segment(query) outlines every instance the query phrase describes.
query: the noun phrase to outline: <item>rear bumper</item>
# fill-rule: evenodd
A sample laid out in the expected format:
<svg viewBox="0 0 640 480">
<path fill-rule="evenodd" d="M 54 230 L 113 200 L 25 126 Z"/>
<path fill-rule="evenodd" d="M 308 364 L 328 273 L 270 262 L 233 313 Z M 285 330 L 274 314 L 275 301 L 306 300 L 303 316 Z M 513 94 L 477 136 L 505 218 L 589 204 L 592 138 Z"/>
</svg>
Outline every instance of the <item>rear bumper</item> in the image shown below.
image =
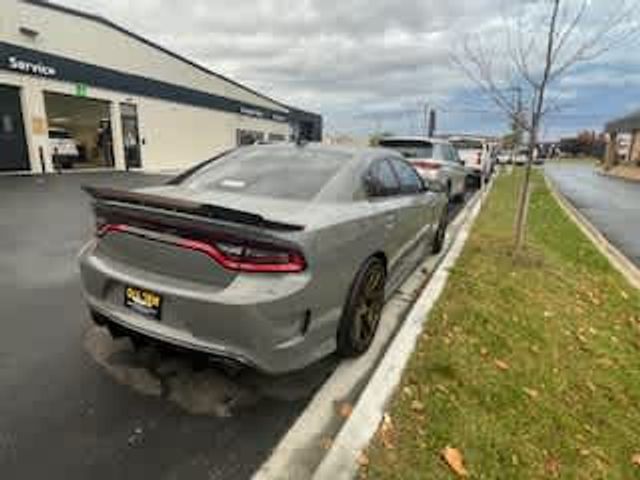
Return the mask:
<svg viewBox="0 0 640 480">
<path fill-rule="evenodd" d="M 342 309 L 341 305 L 322 305 L 312 299 L 311 273 L 293 274 L 251 274 L 239 275 L 228 285 L 223 288 L 178 280 L 122 264 L 112 259 L 96 255 L 90 244 L 80 255 L 80 266 L 85 298 L 91 310 L 124 329 L 167 344 L 244 364 L 265 372 L 276 374 L 300 369 L 336 350 L 335 333 Z M 129 285 L 152 291 L 162 296 L 162 309 L 160 321 L 150 318 L 124 306 L 124 288 Z"/>
</svg>

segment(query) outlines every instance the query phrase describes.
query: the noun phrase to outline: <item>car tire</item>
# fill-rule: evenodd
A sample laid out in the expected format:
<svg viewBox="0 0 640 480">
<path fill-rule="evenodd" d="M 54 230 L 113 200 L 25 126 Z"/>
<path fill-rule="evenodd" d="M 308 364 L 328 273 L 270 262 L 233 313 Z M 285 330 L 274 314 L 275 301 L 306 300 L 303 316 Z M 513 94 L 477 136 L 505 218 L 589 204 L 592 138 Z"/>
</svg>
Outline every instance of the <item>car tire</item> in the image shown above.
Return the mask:
<svg viewBox="0 0 640 480">
<path fill-rule="evenodd" d="M 376 333 L 385 299 L 386 269 L 382 259 L 375 257 L 370 257 L 360 268 L 351 286 L 350 291 L 337 332 L 337 354 L 344 358 L 360 356 L 368 349 Z"/>
<path fill-rule="evenodd" d="M 446 191 L 445 191 L 448 203 L 449 204 L 450 204 L 454 202 L 454 197 L 452 191 L 452 184 L 450 180 L 448 180 L 446 186 Z"/>
<path fill-rule="evenodd" d="M 444 246 L 448 224 L 448 210 L 445 206 L 441 215 L 437 230 L 434 237 L 431 250 L 432 254 L 437 254 L 441 252 Z"/>
</svg>

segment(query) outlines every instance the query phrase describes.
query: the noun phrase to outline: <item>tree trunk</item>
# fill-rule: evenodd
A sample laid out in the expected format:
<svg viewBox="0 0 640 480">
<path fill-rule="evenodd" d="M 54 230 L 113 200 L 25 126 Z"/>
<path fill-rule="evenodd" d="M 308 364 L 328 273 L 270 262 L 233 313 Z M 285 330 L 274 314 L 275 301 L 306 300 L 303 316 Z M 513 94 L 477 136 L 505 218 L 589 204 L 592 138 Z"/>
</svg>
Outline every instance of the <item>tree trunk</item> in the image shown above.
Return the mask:
<svg viewBox="0 0 640 480">
<path fill-rule="evenodd" d="M 534 127 L 531 133 L 530 137 L 530 149 L 525 170 L 525 174 L 520 191 L 515 227 L 515 254 L 518 255 L 523 248 L 526 238 L 526 227 L 530 193 L 530 180 L 533 161 L 534 150 L 537 144 L 537 133 Z"/>
<path fill-rule="evenodd" d="M 553 52 L 558 16 L 560 8 L 560 0 L 553 0 L 553 6 L 547 39 L 547 48 L 544 72 L 541 83 L 534 94 L 531 119 L 530 138 L 529 140 L 530 146 L 529 156 L 526 167 L 525 176 L 520 196 L 516 220 L 515 245 L 515 256 L 519 254 L 524 244 L 530 191 L 530 180 L 534 154 L 537 144 L 538 131 L 542 114 L 546 89 L 550 76 L 551 69 L 553 61 Z"/>
</svg>

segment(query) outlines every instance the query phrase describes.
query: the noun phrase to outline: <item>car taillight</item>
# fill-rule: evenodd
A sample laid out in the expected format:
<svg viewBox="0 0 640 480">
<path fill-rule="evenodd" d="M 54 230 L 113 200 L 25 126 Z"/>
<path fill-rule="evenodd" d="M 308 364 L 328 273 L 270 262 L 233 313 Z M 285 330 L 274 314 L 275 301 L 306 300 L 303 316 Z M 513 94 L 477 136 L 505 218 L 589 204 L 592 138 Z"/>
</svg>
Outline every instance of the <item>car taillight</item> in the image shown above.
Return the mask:
<svg viewBox="0 0 640 480">
<path fill-rule="evenodd" d="M 105 223 L 102 221 L 97 219 L 96 224 L 96 235 L 99 237 L 103 237 L 109 233 L 116 232 L 127 232 L 127 225 L 121 224 L 115 224 Z"/>
<path fill-rule="evenodd" d="M 427 170 L 437 170 L 441 168 L 441 166 L 439 163 L 424 161 L 415 161 L 417 162 L 412 162 L 415 168 Z"/>
<path fill-rule="evenodd" d="M 301 253 L 294 251 L 267 248 L 255 246 L 217 242 L 206 243 L 198 240 L 180 239 L 179 246 L 204 253 L 225 268 L 231 270 L 247 272 L 271 272 L 294 273 L 303 271 L 306 267 L 305 259 Z"/>
<path fill-rule="evenodd" d="M 478 151 L 476 160 L 478 165 L 480 165 L 481 164 L 482 154 L 483 153 L 479 152 Z"/>
<path fill-rule="evenodd" d="M 295 273 L 304 271 L 306 267 L 306 261 L 302 253 L 274 246 L 253 245 L 249 243 L 233 243 L 218 240 L 204 241 L 179 237 L 175 242 L 164 239 L 157 241 L 163 241 L 174 244 L 180 247 L 203 253 L 215 261 L 221 266 L 229 270 L 248 272 L 266 272 Z M 110 233 L 129 233 L 135 235 L 145 236 L 144 234 L 124 224 L 104 224 L 99 229 L 97 235 L 102 237 Z"/>
</svg>

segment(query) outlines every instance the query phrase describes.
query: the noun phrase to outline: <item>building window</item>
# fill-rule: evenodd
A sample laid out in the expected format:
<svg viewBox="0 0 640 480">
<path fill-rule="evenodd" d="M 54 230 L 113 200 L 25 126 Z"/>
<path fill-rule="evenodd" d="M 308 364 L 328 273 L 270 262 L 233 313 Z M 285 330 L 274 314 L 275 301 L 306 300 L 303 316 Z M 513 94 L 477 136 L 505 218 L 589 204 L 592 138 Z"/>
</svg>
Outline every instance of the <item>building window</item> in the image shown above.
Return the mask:
<svg viewBox="0 0 640 480">
<path fill-rule="evenodd" d="M 236 134 L 237 140 L 237 146 L 241 146 L 250 145 L 264 141 L 264 133 L 262 132 L 250 130 L 239 129 Z"/>
</svg>

